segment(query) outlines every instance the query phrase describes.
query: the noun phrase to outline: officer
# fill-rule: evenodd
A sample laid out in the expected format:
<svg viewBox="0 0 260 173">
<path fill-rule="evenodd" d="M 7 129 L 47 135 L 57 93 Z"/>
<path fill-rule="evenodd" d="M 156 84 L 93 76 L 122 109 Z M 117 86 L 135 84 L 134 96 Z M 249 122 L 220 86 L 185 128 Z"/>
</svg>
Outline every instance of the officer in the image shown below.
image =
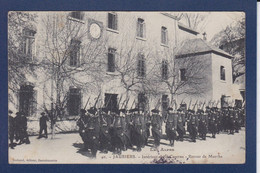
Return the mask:
<svg viewBox="0 0 260 173">
<path fill-rule="evenodd" d="M 8 124 L 9 122 L 8 127 L 8 131 L 9 135 L 10 145 L 9 145 L 11 149 L 14 149 L 15 146 L 13 141 L 15 136 L 15 118 L 13 116 L 13 111 L 9 110 L 8 113 Z"/>
<path fill-rule="evenodd" d="M 121 150 L 123 149 L 124 144 L 124 140 L 123 125 L 122 118 L 120 116 L 120 112 L 118 111 L 113 112 L 111 113 L 114 114 L 113 126 L 114 130 L 113 129 L 114 134 L 112 138 L 114 149 L 115 153 L 117 154 L 121 154 Z"/>
<path fill-rule="evenodd" d="M 177 112 L 177 116 L 178 114 L 177 119 L 177 126 L 178 138 L 181 142 L 183 141 L 183 137 L 185 133 L 184 123 L 183 120 L 184 122 L 183 117 L 183 111 L 182 109 L 178 109 Z"/>
<path fill-rule="evenodd" d="M 42 132 L 44 131 L 45 136 L 43 137 L 47 138 L 48 138 L 47 129 L 47 124 L 48 118 L 45 114 L 45 112 L 42 112 L 41 115 L 42 115 L 39 121 L 40 128 L 38 140 L 39 139 L 44 136 L 42 136 Z"/>
<path fill-rule="evenodd" d="M 176 137 L 177 123 L 177 114 L 175 110 L 174 112 L 172 107 L 170 107 L 169 106 L 167 115 L 166 120 L 166 130 L 167 138 L 169 139 L 171 147 L 172 146 L 174 146 L 174 141 Z"/>
<path fill-rule="evenodd" d="M 192 142 L 196 142 L 196 140 L 198 129 L 198 116 L 196 115 L 194 110 L 190 110 L 189 125 L 188 124 L 189 128 L 189 132 Z"/>
<path fill-rule="evenodd" d="M 201 109 L 199 109 L 198 108 L 197 113 L 199 116 L 199 124 L 198 131 L 200 135 L 200 137 L 204 140 L 206 140 L 206 136 L 208 129 L 208 114 L 207 112 L 203 113 L 205 112 Z"/>
<path fill-rule="evenodd" d="M 141 150 L 142 144 L 144 140 L 143 138 L 143 134 L 142 123 L 140 119 L 139 112 L 138 114 L 138 109 L 136 108 L 134 109 L 132 109 L 133 114 L 132 115 L 132 125 L 133 123 L 132 128 L 131 134 L 132 144 L 133 144 L 137 146 L 137 151 L 140 152 Z"/>
<path fill-rule="evenodd" d="M 86 142 L 88 147 L 91 151 L 92 157 L 96 157 L 97 150 L 99 146 L 99 136 L 100 132 L 99 121 L 99 116 L 98 116 L 96 108 L 92 107 L 89 109 L 88 110 L 89 118 L 88 118 L 86 134 Z"/>
<path fill-rule="evenodd" d="M 101 108 L 100 113 L 99 111 L 100 125 L 100 148 L 103 153 L 108 153 L 108 151 L 111 147 L 111 136 L 109 132 L 110 127 L 111 127 L 112 121 L 111 117 L 108 114 L 108 112 L 106 108 Z"/>
<path fill-rule="evenodd" d="M 162 135 L 162 118 L 159 113 L 159 110 L 155 108 L 151 111 L 152 113 L 151 121 L 152 129 L 152 135 L 154 139 L 154 144 L 155 148 L 158 148 L 160 144 L 160 140 Z"/>
</svg>

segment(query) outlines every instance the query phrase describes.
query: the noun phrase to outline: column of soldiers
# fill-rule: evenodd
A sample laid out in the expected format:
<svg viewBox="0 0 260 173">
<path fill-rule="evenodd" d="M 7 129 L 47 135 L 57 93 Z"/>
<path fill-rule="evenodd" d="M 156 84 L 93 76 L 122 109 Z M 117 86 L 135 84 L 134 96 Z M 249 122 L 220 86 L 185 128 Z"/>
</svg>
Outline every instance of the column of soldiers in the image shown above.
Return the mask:
<svg viewBox="0 0 260 173">
<path fill-rule="evenodd" d="M 216 135 L 221 132 L 226 132 L 230 134 L 238 133 L 242 126 L 244 126 L 243 121 L 244 117 L 243 110 L 239 108 L 227 107 L 220 109 L 216 107 L 208 107 L 207 105 L 205 112 L 202 108 L 196 111 L 188 109 L 187 111 L 180 109 L 175 110 L 169 106 L 166 118 L 162 117 L 158 109 L 153 109 L 150 114 L 149 112 L 145 112 L 136 108 L 128 110 L 124 109 L 113 111 L 109 111 L 105 108 L 97 109 L 93 107 L 87 110 L 82 109 L 77 124 L 79 127 L 79 133 L 84 143 L 84 150 L 90 150 L 92 157 L 96 157 L 96 154 L 99 149 L 103 153 L 108 153 L 108 150 L 120 155 L 123 149 L 123 151 L 130 149 L 140 152 L 148 143 L 148 139 L 150 135 L 154 138 L 153 143 L 155 148 L 159 147 L 162 136 L 162 127 L 165 122 L 165 128 L 166 136 L 170 146 L 174 146 L 174 142 L 177 140 L 181 142 L 187 137 L 186 132 L 187 130 L 191 142 L 196 142 L 196 139 L 206 140 L 208 133 L 211 134 L 211 138 L 216 138 Z"/>
</svg>

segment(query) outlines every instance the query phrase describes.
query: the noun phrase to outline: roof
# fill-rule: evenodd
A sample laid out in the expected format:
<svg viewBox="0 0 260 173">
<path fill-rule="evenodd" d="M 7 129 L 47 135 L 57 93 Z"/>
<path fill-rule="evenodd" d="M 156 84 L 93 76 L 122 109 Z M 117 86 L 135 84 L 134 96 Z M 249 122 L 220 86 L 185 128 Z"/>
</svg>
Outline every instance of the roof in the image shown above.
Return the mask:
<svg viewBox="0 0 260 173">
<path fill-rule="evenodd" d="M 175 20 L 178 20 L 177 16 L 175 16 L 169 13 L 160 13 L 166 16 Z"/>
<path fill-rule="evenodd" d="M 186 57 L 190 55 L 205 53 L 214 53 L 231 59 L 234 56 L 232 56 L 226 52 L 210 44 L 206 41 L 200 38 L 197 38 L 195 39 L 186 40 L 181 48 L 177 51 L 176 58 Z"/>
<path fill-rule="evenodd" d="M 178 23 L 178 27 L 183 30 L 186 31 L 187 31 L 191 33 L 196 35 L 200 33 L 199 32 L 183 24 L 179 22 Z"/>
</svg>

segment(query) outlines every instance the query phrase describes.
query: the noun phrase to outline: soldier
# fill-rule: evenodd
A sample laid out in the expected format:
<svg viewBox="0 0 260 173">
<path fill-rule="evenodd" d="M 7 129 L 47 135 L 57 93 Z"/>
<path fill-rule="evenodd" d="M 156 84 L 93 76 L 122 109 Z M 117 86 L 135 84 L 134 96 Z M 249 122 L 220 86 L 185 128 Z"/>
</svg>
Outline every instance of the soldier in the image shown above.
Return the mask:
<svg viewBox="0 0 260 173">
<path fill-rule="evenodd" d="M 183 141 L 183 137 L 185 133 L 184 123 L 183 120 L 184 122 L 183 117 L 183 112 L 182 114 L 183 110 L 182 109 L 178 109 L 177 112 L 178 117 L 177 118 L 177 126 L 178 138 L 181 142 Z"/>
<path fill-rule="evenodd" d="M 190 110 L 189 125 L 188 124 L 189 128 L 189 133 L 191 137 L 192 141 L 192 142 L 196 142 L 196 138 L 198 130 L 198 117 L 195 113 L 195 111 L 191 110 Z"/>
<path fill-rule="evenodd" d="M 13 140 L 14 142 L 15 132 L 15 125 L 16 127 L 15 122 L 15 118 L 13 116 L 13 111 L 9 110 L 8 113 L 8 124 L 9 122 L 8 127 L 8 131 L 9 135 L 10 145 L 9 145 L 11 149 L 14 149 L 14 145 L 15 147 Z"/>
<path fill-rule="evenodd" d="M 20 140 L 19 144 L 26 143 L 26 144 L 30 144 L 30 142 L 27 131 L 27 119 L 24 113 L 22 112 L 21 112 L 17 122 L 15 123 L 19 123 L 18 130 L 19 128 L 20 134 Z"/>
<path fill-rule="evenodd" d="M 143 138 L 142 132 L 143 134 L 141 119 L 140 121 L 140 116 L 138 114 L 138 109 L 136 108 L 132 110 L 133 114 L 132 115 L 132 125 L 133 123 L 131 134 L 132 143 L 137 146 L 137 151 L 139 152 L 141 151 L 142 143 L 144 141 Z"/>
<path fill-rule="evenodd" d="M 144 115 L 146 125 L 145 123 L 145 132 L 146 134 L 145 145 L 148 145 L 148 139 L 150 135 L 150 128 L 151 122 L 151 118 L 149 114 L 149 112 L 146 112 Z"/>
<path fill-rule="evenodd" d="M 100 147 L 102 152 L 104 153 L 108 153 L 108 151 L 111 147 L 111 136 L 109 132 L 110 126 L 111 128 L 112 121 L 111 116 L 108 115 L 108 112 L 106 108 L 101 108 L 99 116 L 100 120 Z"/>
<path fill-rule="evenodd" d="M 217 134 L 219 134 L 222 130 L 223 129 L 222 124 L 222 113 L 216 106 L 215 108 L 216 112 L 217 126 Z"/>
<path fill-rule="evenodd" d="M 234 123 L 235 121 L 234 126 L 235 132 L 238 133 L 240 128 L 240 120 L 239 115 L 238 108 L 235 108 L 234 111 Z"/>
<path fill-rule="evenodd" d="M 230 106 L 228 112 L 228 129 L 231 131 L 228 133 L 233 135 L 234 133 L 235 122 L 234 113 L 233 107 Z"/>
<path fill-rule="evenodd" d="M 123 127 L 123 123 L 121 118 L 119 114 L 121 113 L 118 111 L 116 111 L 111 113 L 114 114 L 113 126 L 114 130 L 113 129 L 114 134 L 112 138 L 114 149 L 115 153 L 117 154 L 121 154 L 121 151 L 124 145 L 124 138 Z"/>
<path fill-rule="evenodd" d="M 84 142 L 84 149 L 86 150 L 88 149 L 86 141 L 86 132 L 88 119 L 89 117 L 85 114 L 86 112 L 86 110 L 82 109 L 80 111 L 80 117 L 77 122 L 77 124 L 79 127 L 79 133 L 81 137 L 83 142 Z"/>
<path fill-rule="evenodd" d="M 206 140 L 206 136 L 208 129 L 208 114 L 206 111 L 204 114 L 204 111 L 200 109 L 199 110 L 198 108 L 197 113 L 199 116 L 199 122 L 198 131 L 200 135 L 200 137 L 204 140 Z"/>
<path fill-rule="evenodd" d="M 86 142 L 88 149 L 92 150 L 91 151 L 92 157 L 96 157 L 97 150 L 99 146 L 99 136 L 100 132 L 99 121 L 99 117 L 98 117 L 96 108 L 92 107 L 89 109 L 88 110 L 89 117 L 88 119 L 86 133 Z"/>
<path fill-rule="evenodd" d="M 42 112 L 41 115 L 42 115 L 39 122 L 40 128 L 38 140 L 39 139 L 42 137 L 42 133 L 44 130 L 45 138 L 48 138 L 47 129 L 47 124 L 48 118 L 45 114 L 45 112 Z"/>
<path fill-rule="evenodd" d="M 211 110 L 209 112 L 209 130 L 212 134 L 212 138 L 216 138 L 217 126 L 217 122 L 215 108 L 211 108 Z"/>
<path fill-rule="evenodd" d="M 168 109 L 168 113 L 166 119 L 166 131 L 167 137 L 170 141 L 170 145 L 173 146 L 174 146 L 174 141 L 176 137 L 177 123 L 177 114 L 174 110 L 173 112 L 173 108 L 169 107 Z"/>
<path fill-rule="evenodd" d="M 159 113 L 159 109 L 158 111 L 156 108 L 151 111 L 152 113 L 151 121 L 152 129 L 152 133 L 154 140 L 154 144 L 155 148 L 159 147 L 160 143 L 160 141 L 162 134 L 162 118 Z"/>
<path fill-rule="evenodd" d="M 144 111 L 143 110 L 139 110 L 139 114 L 138 114 L 140 118 L 141 124 L 142 128 L 141 126 L 142 130 L 142 137 L 143 141 L 142 139 L 142 143 L 141 145 L 143 149 L 144 147 L 147 143 L 148 139 L 146 125 L 146 119 L 144 113 Z"/>
<path fill-rule="evenodd" d="M 125 140 L 125 149 L 130 148 L 132 147 L 131 136 L 131 130 L 132 120 L 131 116 L 130 111 L 125 110 L 124 117 L 125 115 L 125 126 L 124 130 Z"/>
</svg>

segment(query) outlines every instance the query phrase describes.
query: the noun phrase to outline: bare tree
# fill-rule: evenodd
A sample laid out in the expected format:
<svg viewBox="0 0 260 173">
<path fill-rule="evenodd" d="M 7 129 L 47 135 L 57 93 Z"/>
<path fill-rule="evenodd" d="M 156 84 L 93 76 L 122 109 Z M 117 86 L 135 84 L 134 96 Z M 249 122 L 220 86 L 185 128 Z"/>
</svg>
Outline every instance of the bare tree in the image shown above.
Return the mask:
<svg viewBox="0 0 260 173">
<path fill-rule="evenodd" d="M 212 38 L 211 43 L 216 46 L 222 49 L 230 54 L 234 57 L 232 60 L 233 80 L 233 82 L 239 77 L 245 74 L 245 17 L 242 17 L 241 19 L 236 22 L 229 25 L 224 29 L 218 33 Z"/>
<path fill-rule="evenodd" d="M 68 13 L 48 13 L 42 17 L 42 34 L 41 53 L 43 57 L 42 62 L 42 72 L 46 74 L 45 82 L 51 83 L 51 91 L 46 96 L 50 101 L 53 107 L 55 107 L 56 112 L 56 116 L 62 117 L 65 111 L 66 104 L 68 100 L 68 92 L 69 86 L 73 86 L 82 90 L 90 92 L 95 91 L 97 87 L 100 91 L 100 85 L 103 81 L 102 68 L 105 63 L 104 61 L 106 38 L 101 36 L 99 39 L 92 39 L 89 35 L 88 29 L 84 22 L 78 21 L 68 17 Z"/>
<path fill-rule="evenodd" d="M 197 30 L 201 32 L 203 31 L 208 21 L 209 11 L 208 13 L 202 12 L 204 13 L 195 13 L 189 12 L 191 13 L 185 12 L 187 13 L 181 13 L 180 18 L 181 21 L 189 27 L 195 30 Z"/>
<path fill-rule="evenodd" d="M 18 93 L 20 88 L 19 88 L 22 83 L 26 81 L 26 75 L 31 75 L 35 76 L 35 70 L 38 65 L 37 59 L 35 57 L 36 53 L 35 50 L 34 39 L 33 35 L 37 32 L 36 29 L 37 15 L 33 13 L 21 12 L 16 11 L 16 12 L 8 12 L 8 86 L 9 92 L 8 99 L 9 97 L 9 102 L 14 103 L 14 98 Z"/>
</svg>

